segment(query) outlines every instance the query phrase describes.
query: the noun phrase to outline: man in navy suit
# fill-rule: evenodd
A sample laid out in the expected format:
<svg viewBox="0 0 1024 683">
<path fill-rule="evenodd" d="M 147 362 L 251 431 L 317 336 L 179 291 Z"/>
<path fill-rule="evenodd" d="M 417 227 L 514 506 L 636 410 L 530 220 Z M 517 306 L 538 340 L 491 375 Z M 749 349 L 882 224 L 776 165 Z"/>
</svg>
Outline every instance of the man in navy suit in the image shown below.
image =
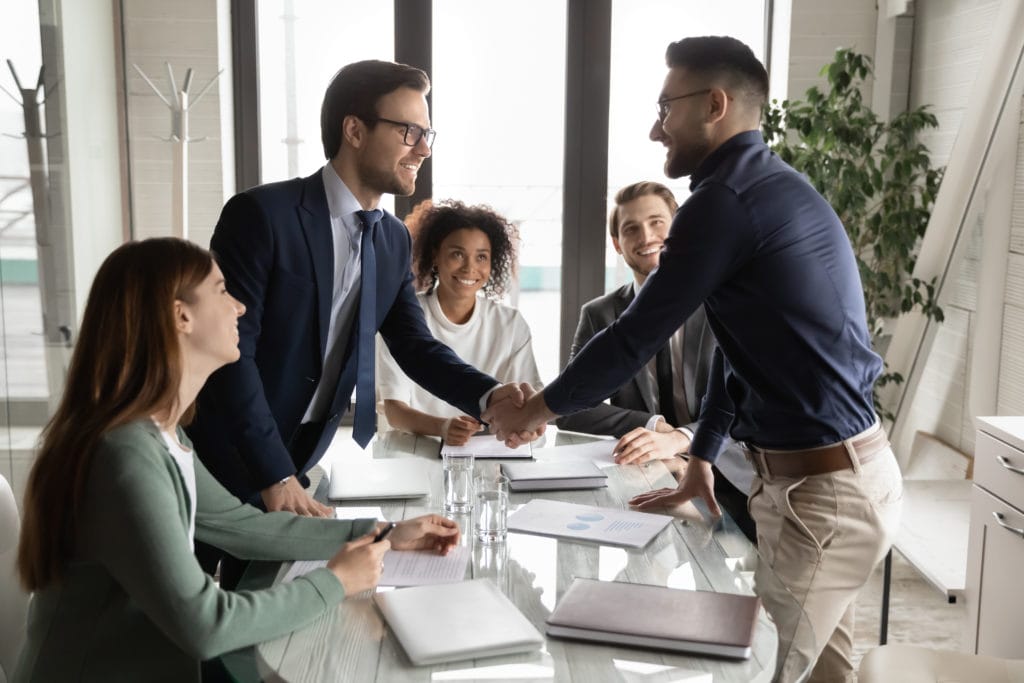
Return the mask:
<svg viewBox="0 0 1024 683">
<path fill-rule="evenodd" d="M 239 324 L 241 359 L 212 375 L 199 397 L 197 417 L 189 432 L 204 463 L 225 486 L 242 500 L 304 515 L 329 516 L 333 510 L 311 499 L 303 487 L 304 475 L 324 455 L 357 383 L 360 309 L 363 275 L 376 271 L 371 335 L 379 330 L 395 359 L 413 380 L 466 413 L 478 417 L 490 400 L 521 396 L 513 385 L 495 390 L 499 382 L 468 365 L 430 334 L 415 296 L 410 265 L 411 239 L 405 226 L 391 214 L 362 215 L 377 208 L 382 194 L 412 195 L 419 167 L 430 154 L 433 137 L 426 98 L 430 82 L 422 70 L 392 62 L 363 61 L 341 68 L 327 88 L 321 111 L 321 128 L 326 164 L 311 176 L 252 188 L 233 197 L 224 207 L 211 242 L 229 290 L 247 309 Z M 359 422 L 362 401 L 373 401 L 372 387 L 367 396 L 357 395 L 356 417 Z"/>
</svg>

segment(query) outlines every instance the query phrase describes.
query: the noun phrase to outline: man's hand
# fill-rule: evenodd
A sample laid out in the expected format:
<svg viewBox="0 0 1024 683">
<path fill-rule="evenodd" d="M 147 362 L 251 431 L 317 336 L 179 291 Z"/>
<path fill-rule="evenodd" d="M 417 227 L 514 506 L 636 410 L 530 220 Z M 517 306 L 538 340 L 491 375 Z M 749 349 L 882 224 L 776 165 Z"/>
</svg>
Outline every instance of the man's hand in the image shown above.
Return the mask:
<svg viewBox="0 0 1024 683">
<path fill-rule="evenodd" d="M 459 446 L 466 444 L 471 436 L 481 430 L 481 424 L 475 419 L 467 415 L 462 415 L 445 420 L 441 430 L 442 441 L 450 445 Z"/>
<path fill-rule="evenodd" d="M 527 384 L 522 384 L 519 392 L 526 398 L 525 403 L 517 405 L 511 398 L 499 401 L 492 400 L 483 418 L 490 426 L 496 437 L 512 448 L 538 438 L 544 431 L 546 422 L 555 416 L 545 405 L 542 392 L 536 392 Z"/>
<path fill-rule="evenodd" d="M 446 554 L 459 543 L 460 531 L 458 524 L 454 521 L 436 514 L 428 514 L 398 523 L 388 537 L 394 550 L 405 550 L 432 549 L 441 554 Z"/>
<path fill-rule="evenodd" d="M 521 408 L 526 398 L 523 394 L 522 385 L 512 382 L 498 386 L 488 397 L 488 411 L 493 406 L 506 401 L 511 401 L 512 405 Z"/>
<path fill-rule="evenodd" d="M 709 510 L 714 516 L 721 516 L 721 511 L 714 497 L 713 490 L 714 476 L 710 462 L 692 456 L 689 461 L 684 475 L 677 489 L 664 488 L 638 495 L 630 500 L 629 504 L 641 510 L 652 510 L 678 506 L 698 497 L 702 498 L 706 503 Z"/>
<path fill-rule="evenodd" d="M 686 452 L 690 444 L 690 440 L 684 433 L 672 428 L 663 421 L 659 420 L 656 426 L 657 431 L 648 430 L 644 427 L 639 427 L 630 431 L 621 438 L 616 445 L 614 452 L 615 462 L 619 464 L 640 464 L 656 459 L 664 460 L 673 458 L 676 454 Z"/>
<path fill-rule="evenodd" d="M 292 476 L 287 479 L 284 484 L 274 484 L 264 489 L 260 493 L 267 511 L 289 511 L 302 516 L 319 517 L 333 517 L 334 513 L 333 508 L 322 504 L 312 499 L 302 487 L 296 478 Z"/>
</svg>

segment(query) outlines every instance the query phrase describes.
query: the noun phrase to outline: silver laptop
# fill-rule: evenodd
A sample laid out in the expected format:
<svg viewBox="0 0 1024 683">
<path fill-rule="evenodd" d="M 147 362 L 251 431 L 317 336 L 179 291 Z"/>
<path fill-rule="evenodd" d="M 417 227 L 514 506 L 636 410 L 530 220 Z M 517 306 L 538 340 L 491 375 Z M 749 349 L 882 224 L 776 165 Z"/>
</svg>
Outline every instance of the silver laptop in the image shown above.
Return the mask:
<svg viewBox="0 0 1024 683">
<path fill-rule="evenodd" d="M 539 650 L 543 643 L 543 636 L 507 597 L 488 578 L 462 582 L 406 588 L 374 594 L 373 599 L 412 663 L 418 666 Z"/>
<path fill-rule="evenodd" d="M 393 458 L 379 460 L 339 461 L 332 466 L 328 497 L 333 500 L 398 499 L 422 497 L 430 492 L 429 476 L 426 462 L 420 458 Z"/>
</svg>

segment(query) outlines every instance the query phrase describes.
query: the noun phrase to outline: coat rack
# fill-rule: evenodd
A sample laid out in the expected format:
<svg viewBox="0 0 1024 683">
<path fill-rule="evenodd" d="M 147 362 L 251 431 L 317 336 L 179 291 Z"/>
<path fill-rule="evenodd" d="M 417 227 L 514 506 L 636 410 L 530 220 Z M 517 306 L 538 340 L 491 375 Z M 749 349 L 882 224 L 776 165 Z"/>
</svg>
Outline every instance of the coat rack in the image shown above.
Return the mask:
<svg viewBox="0 0 1024 683">
<path fill-rule="evenodd" d="M 178 89 L 171 64 L 165 62 L 170 91 L 169 97 L 165 97 L 159 89 L 137 64 L 132 65 L 135 70 L 169 109 L 171 114 L 171 130 L 169 138 L 157 138 L 173 143 L 171 223 L 173 235 L 184 239 L 188 239 L 188 144 L 204 140 L 206 137 L 194 138 L 189 137 L 189 111 L 207 93 L 223 72 L 223 68 L 201 89 L 194 99 L 190 99 L 190 92 L 193 76 L 193 68 L 187 68 L 182 86 Z"/>
</svg>

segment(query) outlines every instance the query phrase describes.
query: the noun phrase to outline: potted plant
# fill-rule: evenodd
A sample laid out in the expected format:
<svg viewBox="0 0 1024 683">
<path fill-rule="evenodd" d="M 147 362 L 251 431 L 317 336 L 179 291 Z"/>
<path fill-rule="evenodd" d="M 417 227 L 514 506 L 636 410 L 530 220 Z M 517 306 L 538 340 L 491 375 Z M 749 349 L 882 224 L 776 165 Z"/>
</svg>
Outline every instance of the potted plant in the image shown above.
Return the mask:
<svg viewBox="0 0 1024 683">
<path fill-rule="evenodd" d="M 864 290 L 868 325 L 875 348 L 884 355 L 887 324 L 900 315 L 916 309 L 939 323 L 944 318 L 936 299 L 935 280 L 925 281 L 912 277 L 918 246 L 927 226 L 944 169 L 932 167 L 927 148 L 919 141 L 919 132 L 937 126 L 937 119 L 924 107 L 904 112 L 886 123 L 863 102 L 861 87 L 871 72 L 870 58 L 847 49 L 838 49 L 832 62 L 820 71 L 829 84 L 826 93 L 814 86 L 807 91 L 804 100 L 773 101 L 766 109 L 763 126 L 764 139 L 781 158 L 803 174 L 832 205 L 846 229 L 857 259 Z M 878 389 L 889 383 L 902 383 L 903 377 L 887 368 L 875 386 L 875 407 L 884 419 L 892 420 L 893 414 L 879 403 Z"/>
</svg>

